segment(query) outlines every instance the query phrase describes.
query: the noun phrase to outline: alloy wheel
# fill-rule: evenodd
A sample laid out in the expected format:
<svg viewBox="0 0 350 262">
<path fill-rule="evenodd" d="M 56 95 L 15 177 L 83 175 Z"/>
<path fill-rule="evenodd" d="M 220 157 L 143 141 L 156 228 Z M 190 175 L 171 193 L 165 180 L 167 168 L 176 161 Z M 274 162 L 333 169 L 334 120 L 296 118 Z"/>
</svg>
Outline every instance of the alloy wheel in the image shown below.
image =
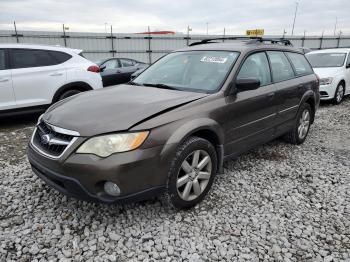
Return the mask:
<svg viewBox="0 0 350 262">
<path fill-rule="evenodd" d="M 308 131 L 310 126 L 310 113 L 308 109 L 305 109 L 301 115 L 301 116 L 299 120 L 298 133 L 299 139 L 304 139 L 307 134 Z"/>
<path fill-rule="evenodd" d="M 341 85 L 340 84 L 337 90 L 336 97 L 336 99 L 337 103 L 341 102 L 343 98 L 344 94 L 344 87 Z"/>
<path fill-rule="evenodd" d="M 178 194 L 180 198 L 186 201 L 191 201 L 199 197 L 206 188 L 212 174 L 212 159 L 206 151 L 202 150 L 196 150 L 188 155 L 183 162 L 178 173 L 177 180 L 177 188 Z"/>
</svg>

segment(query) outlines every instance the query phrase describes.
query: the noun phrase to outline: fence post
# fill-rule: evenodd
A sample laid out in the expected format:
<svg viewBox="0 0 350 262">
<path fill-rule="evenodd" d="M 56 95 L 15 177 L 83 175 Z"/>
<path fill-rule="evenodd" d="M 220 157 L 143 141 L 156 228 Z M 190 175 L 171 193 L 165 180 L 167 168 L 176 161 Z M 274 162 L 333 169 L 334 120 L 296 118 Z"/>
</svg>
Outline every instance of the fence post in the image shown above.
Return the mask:
<svg viewBox="0 0 350 262">
<path fill-rule="evenodd" d="M 340 44 L 340 39 L 341 35 L 340 33 L 338 39 L 337 44 L 337 48 L 339 48 Z"/>
<path fill-rule="evenodd" d="M 320 51 L 322 48 L 323 38 L 323 34 L 320 39 L 320 43 L 319 47 Z"/>
<path fill-rule="evenodd" d="M 151 37 L 150 28 L 148 25 L 148 50 L 147 50 L 149 58 L 149 64 L 153 63 L 152 62 L 152 56 L 151 52 L 152 54 L 151 45 Z"/>
<path fill-rule="evenodd" d="M 65 26 L 63 23 L 63 33 L 64 43 L 65 47 L 67 47 L 66 36 L 65 30 Z"/>
<path fill-rule="evenodd" d="M 16 22 L 14 20 L 14 25 L 16 40 L 16 42 L 19 43 L 19 39 L 17 30 L 16 26 Z"/>
<path fill-rule="evenodd" d="M 116 56 L 115 55 L 116 50 L 115 52 L 114 47 L 113 33 L 112 24 L 110 27 L 110 33 L 111 41 L 112 53 L 112 57 Z"/>
<path fill-rule="evenodd" d="M 224 26 L 223 36 L 223 38 L 222 42 L 225 42 L 226 31 Z"/>
</svg>

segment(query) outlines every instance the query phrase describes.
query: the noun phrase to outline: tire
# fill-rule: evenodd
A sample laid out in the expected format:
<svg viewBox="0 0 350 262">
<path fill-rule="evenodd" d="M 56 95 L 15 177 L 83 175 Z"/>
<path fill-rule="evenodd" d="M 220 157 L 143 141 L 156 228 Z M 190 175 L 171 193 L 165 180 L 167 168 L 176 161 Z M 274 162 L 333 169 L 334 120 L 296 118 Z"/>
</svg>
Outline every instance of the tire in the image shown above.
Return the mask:
<svg viewBox="0 0 350 262">
<path fill-rule="evenodd" d="M 344 83 L 339 83 L 335 92 L 335 94 L 332 102 L 336 105 L 340 104 L 343 100 L 345 92 L 345 88 Z"/>
<path fill-rule="evenodd" d="M 207 140 L 197 137 L 190 137 L 184 142 L 178 148 L 174 158 L 171 163 L 170 169 L 168 175 L 168 179 L 165 192 L 162 198 L 163 202 L 168 206 L 171 206 L 177 209 L 187 209 L 193 207 L 205 197 L 210 189 L 214 180 L 217 170 L 217 155 L 214 146 Z"/>
<path fill-rule="evenodd" d="M 77 94 L 83 92 L 79 90 L 75 90 L 75 89 L 73 90 L 69 90 L 62 93 L 59 97 L 57 101 L 59 101 L 69 97 Z"/>
<path fill-rule="evenodd" d="M 305 141 L 310 129 L 311 124 L 312 112 L 311 107 L 308 103 L 304 103 L 299 109 L 294 125 L 294 126 L 285 136 L 286 141 L 292 144 L 298 145 L 303 143 Z"/>
</svg>

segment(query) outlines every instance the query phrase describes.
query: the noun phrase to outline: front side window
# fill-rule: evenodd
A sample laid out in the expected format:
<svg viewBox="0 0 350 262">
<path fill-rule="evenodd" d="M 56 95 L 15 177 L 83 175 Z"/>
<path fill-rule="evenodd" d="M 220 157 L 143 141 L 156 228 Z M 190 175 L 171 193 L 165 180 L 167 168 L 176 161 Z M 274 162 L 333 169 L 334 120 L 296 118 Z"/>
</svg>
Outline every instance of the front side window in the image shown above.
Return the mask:
<svg viewBox="0 0 350 262">
<path fill-rule="evenodd" d="M 262 86 L 267 85 L 271 83 L 271 76 L 268 61 L 265 53 L 264 52 L 260 52 L 249 56 L 244 62 L 238 74 L 237 79 L 241 80 L 242 79 L 257 79 L 260 81 L 260 85 Z"/>
<path fill-rule="evenodd" d="M 342 67 L 344 64 L 346 56 L 346 53 L 308 53 L 306 56 L 313 68 L 332 67 Z"/>
<path fill-rule="evenodd" d="M 294 77 L 294 72 L 291 65 L 288 60 L 284 53 L 279 51 L 268 51 L 267 53 L 270 60 L 273 79 L 274 82 L 278 82 L 283 81 L 290 79 Z"/>
<path fill-rule="evenodd" d="M 50 54 L 50 51 L 43 50 L 25 49 L 12 49 L 11 52 L 13 65 L 13 68 L 23 68 L 36 67 L 49 66 L 59 64 L 55 58 Z"/>
<path fill-rule="evenodd" d="M 105 65 L 107 70 L 110 69 L 114 69 L 119 68 L 119 64 L 117 59 L 113 59 L 106 61 L 103 65 L 104 67 Z"/>
<path fill-rule="evenodd" d="M 120 59 L 120 61 L 123 67 L 130 67 L 134 65 L 135 64 L 132 60 L 126 59 Z"/>
<path fill-rule="evenodd" d="M 211 93 L 217 91 L 222 85 L 239 55 L 239 52 L 221 51 L 187 51 L 183 52 L 175 52 L 165 56 L 152 65 L 132 82 L 142 85 L 146 84 L 157 85 L 161 84 L 173 87 L 175 89 L 189 91 Z"/>
<path fill-rule="evenodd" d="M 6 65 L 5 62 L 6 64 L 5 55 L 5 50 L 1 50 L 0 48 L 0 70 L 2 70 L 6 69 Z"/>
</svg>

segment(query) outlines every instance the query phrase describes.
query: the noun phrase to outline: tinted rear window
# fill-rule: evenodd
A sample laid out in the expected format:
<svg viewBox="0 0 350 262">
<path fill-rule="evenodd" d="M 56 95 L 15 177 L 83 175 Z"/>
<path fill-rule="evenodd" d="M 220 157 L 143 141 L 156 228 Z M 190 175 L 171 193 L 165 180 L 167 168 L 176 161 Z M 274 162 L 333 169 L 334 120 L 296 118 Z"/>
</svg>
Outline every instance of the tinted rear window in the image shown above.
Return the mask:
<svg viewBox="0 0 350 262">
<path fill-rule="evenodd" d="M 24 68 L 35 67 L 50 66 L 59 64 L 64 62 L 71 58 L 71 56 L 67 54 L 60 52 L 46 50 L 24 49 L 14 49 L 11 51 L 12 61 L 12 68 Z"/>
</svg>

